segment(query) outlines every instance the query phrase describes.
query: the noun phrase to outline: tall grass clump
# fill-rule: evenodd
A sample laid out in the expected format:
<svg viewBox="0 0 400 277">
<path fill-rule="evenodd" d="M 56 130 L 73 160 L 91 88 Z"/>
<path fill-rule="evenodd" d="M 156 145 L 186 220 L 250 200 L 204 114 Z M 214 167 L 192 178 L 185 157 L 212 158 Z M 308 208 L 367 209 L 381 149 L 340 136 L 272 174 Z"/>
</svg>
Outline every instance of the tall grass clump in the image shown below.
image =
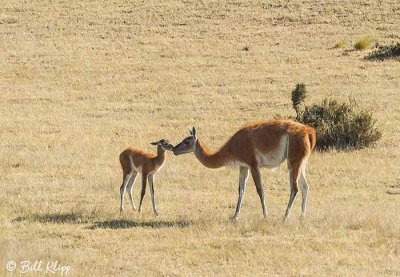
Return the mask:
<svg viewBox="0 0 400 277">
<path fill-rule="evenodd" d="M 354 48 L 357 50 L 364 50 L 368 48 L 369 48 L 369 47 L 371 43 L 371 39 L 368 37 L 362 37 L 364 38 L 360 38 L 354 45 Z"/>
<path fill-rule="evenodd" d="M 339 40 L 335 45 L 334 48 L 344 48 L 346 44 L 346 41 L 343 39 Z"/>
<path fill-rule="evenodd" d="M 333 99 L 325 99 L 319 104 L 314 104 L 310 106 L 306 106 L 302 109 L 299 108 L 305 99 L 306 91 L 304 84 L 298 84 L 292 92 L 292 105 L 296 112 L 296 120 L 312 127 L 316 129 L 317 137 L 317 148 L 320 150 L 336 149 L 341 150 L 359 149 L 370 146 L 382 137 L 381 132 L 375 127 L 376 123 L 371 113 L 365 110 L 360 110 L 354 100 L 346 102 L 339 102 Z"/>
</svg>

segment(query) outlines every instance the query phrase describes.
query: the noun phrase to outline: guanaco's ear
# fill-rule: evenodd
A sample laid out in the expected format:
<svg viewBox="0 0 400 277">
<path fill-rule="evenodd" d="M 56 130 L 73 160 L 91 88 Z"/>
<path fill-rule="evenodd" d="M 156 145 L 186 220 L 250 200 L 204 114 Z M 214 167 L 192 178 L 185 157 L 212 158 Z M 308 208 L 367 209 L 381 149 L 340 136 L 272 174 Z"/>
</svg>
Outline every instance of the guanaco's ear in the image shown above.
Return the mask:
<svg viewBox="0 0 400 277">
<path fill-rule="evenodd" d="M 196 129 L 193 125 L 191 133 L 193 137 L 196 137 Z"/>
<path fill-rule="evenodd" d="M 158 142 L 152 142 L 149 144 L 154 145 L 158 145 L 160 143 Z"/>
</svg>

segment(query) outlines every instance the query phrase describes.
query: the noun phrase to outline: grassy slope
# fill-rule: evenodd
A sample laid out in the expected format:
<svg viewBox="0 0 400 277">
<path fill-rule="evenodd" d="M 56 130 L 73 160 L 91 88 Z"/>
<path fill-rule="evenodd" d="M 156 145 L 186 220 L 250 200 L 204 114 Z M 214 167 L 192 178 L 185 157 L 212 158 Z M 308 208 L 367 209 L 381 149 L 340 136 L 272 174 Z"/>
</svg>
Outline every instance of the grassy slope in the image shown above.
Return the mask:
<svg viewBox="0 0 400 277">
<path fill-rule="evenodd" d="M 369 62 L 362 60 L 368 51 L 351 51 L 355 40 L 365 35 L 371 36 L 381 43 L 399 42 L 400 6 L 397 1 L 351 3 L 347 1 L 311 2 L 293 1 L 288 5 L 278 1 L 253 2 L 237 1 L 221 4 L 216 1 L 203 4 L 199 1 L 147 1 L 135 3 L 124 1 L 60 1 L 50 4 L 46 1 L 2 1 L 0 8 L 0 255 L 1 275 L 6 273 L 4 266 L 8 260 L 57 260 L 72 267 L 73 275 L 97 274 L 103 276 L 120 274 L 126 276 L 141 272 L 145 275 L 243 275 L 265 274 L 300 275 L 399 275 L 400 235 L 400 196 L 386 193 L 399 191 L 400 63 L 395 61 Z M 375 148 L 348 153 L 314 153 L 309 161 L 308 178 L 311 186 L 308 219 L 299 220 L 300 198 L 296 200 L 291 219 L 287 224 L 281 222 L 289 195 L 286 166 L 274 172 L 263 170 L 270 217 L 267 222 L 261 221 L 261 209 L 252 180 L 248 184 L 240 222 L 235 225 L 227 221 L 234 211 L 237 196 L 238 171 L 230 168 L 211 170 L 204 168 L 190 155 L 169 158 L 165 167 L 156 178 L 155 187 L 160 215 L 157 219 L 151 215 L 149 196 L 145 200 L 145 213 L 140 216 L 129 210 L 121 217 L 118 211 L 118 197 L 121 178 L 117 155 L 125 146 L 132 145 L 151 151 L 156 151 L 148 142 L 165 137 L 176 143 L 187 134 L 188 127 L 196 123 L 200 137 L 215 149 L 245 122 L 291 113 L 289 92 L 297 82 L 307 83 L 310 103 L 331 96 L 344 100 L 351 96 L 358 100 L 359 104 L 375 112 L 384 136 Z M 341 38 L 346 41 L 345 49 L 332 49 Z M 140 186 L 138 181 L 134 194 L 137 198 Z"/>
</svg>

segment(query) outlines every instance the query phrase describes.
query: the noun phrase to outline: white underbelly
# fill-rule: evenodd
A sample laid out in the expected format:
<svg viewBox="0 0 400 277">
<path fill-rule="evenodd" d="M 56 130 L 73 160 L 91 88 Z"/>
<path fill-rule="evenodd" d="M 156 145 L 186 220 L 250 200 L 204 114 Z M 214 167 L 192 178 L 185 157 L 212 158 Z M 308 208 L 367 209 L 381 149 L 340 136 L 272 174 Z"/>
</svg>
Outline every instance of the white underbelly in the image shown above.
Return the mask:
<svg viewBox="0 0 400 277">
<path fill-rule="evenodd" d="M 156 167 L 153 171 L 149 172 L 149 174 L 153 174 L 157 173 L 161 170 L 164 165 L 164 163 L 158 167 Z"/>
<path fill-rule="evenodd" d="M 288 144 L 288 135 L 283 135 L 278 145 L 278 148 L 274 150 L 267 153 L 263 153 L 258 150 L 256 150 L 256 159 L 259 167 L 275 168 L 280 166 L 281 163 L 287 158 Z"/>
<path fill-rule="evenodd" d="M 285 161 L 287 157 L 288 151 L 289 138 L 288 135 L 283 135 L 280 140 L 277 149 L 274 150 L 267 153 L 264 153 L 255 148 L 256 159 L 258 167 L 265 167 L 273 169 L 279 167 L 281 163 Z M 251 166 L 241 161 L 233 160 L 228 163 L 228 166 L 236 168 L 241 167 L 249 167 Z"/>
<path fill-rule="evenodd" d="M 231 167 L 235 168 L 244 167 L 251 167 L 248 164 L 240 161 L 230 161 L 228 165 Z"/>
<path fill-rule="evenodd" d="M 137 172 L 141 173 L 142 171 L 142 167 L 140 166 L 136 166 L 133 164 L 132 166 L 134 171 Z"/>
</svg>

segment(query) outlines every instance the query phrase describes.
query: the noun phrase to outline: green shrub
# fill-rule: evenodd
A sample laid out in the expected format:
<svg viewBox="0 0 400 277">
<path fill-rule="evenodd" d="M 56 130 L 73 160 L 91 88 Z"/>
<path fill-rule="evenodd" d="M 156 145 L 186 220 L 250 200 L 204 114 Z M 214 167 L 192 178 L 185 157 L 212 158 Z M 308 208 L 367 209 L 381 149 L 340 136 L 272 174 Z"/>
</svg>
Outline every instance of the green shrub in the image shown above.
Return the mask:
<svg viewBox="0 0 400 277">
<path fill-rule="evenodd" d="M 369 48 L 371 41 L 369 37 L 365 37 L 361 38 L 355 43 L 354 48 L 357 50 L 364 50 L 368 48 Z"/>
<path fill-rule="evenodd" d="M 376 122 L 373 118 L 370 112 L 358 109 L 355 101 L 351 101 L 342 103 L 332 99 L 326 99 L 320 104 L 316 104 L 309 106 L 305 106 L 304 110 L 296 110 L 296 120 L 312 127 L 316 129 L 317 137 L 317 148 L 320 150 L 336 149 L 343 150 L 358 149 L 368 147 L 381 138 L 381 132 L 375 126 Z M 293 107 L 298 107 L 299 103 L 293 103 Z M 306 94 L 304 85 L 304 95 Z"/>
<path fill-rule="evenodd" d="M 366 56 L 365 59 L 370 60 L 383 60 L 393 58 L 400 58 L 400 44 L 399 42 L 395 44 L 390 46 L 379 46 L 378 49 L 375 50 Z"/>
</svg>

